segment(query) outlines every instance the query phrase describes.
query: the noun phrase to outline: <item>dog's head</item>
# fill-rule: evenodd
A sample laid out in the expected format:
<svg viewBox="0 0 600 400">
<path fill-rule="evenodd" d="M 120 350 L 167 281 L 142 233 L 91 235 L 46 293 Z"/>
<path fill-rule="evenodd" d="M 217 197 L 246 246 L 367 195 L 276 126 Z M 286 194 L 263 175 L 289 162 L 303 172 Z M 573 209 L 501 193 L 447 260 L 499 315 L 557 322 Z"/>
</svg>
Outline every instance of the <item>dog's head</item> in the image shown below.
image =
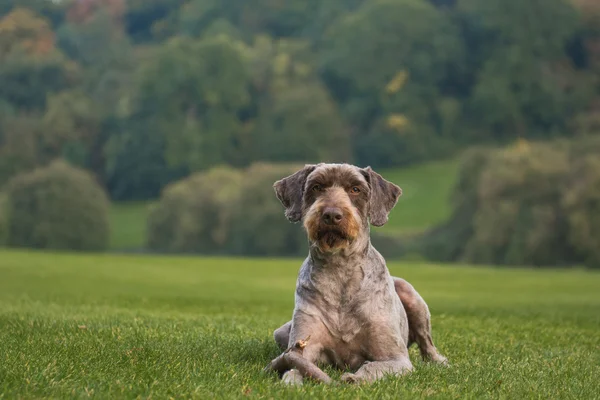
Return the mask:
<svg viewBox="0 0 600 400">
<path fill-rule="evenodd" d="M 395 205 L 402 193 L 400 187 L 388 181 L 369 167 L 361 168 L 346 164 L 317 164 L 307 166 L 292 175 L 275 182 L 274 187 L 277 197 L 286 209 L 285 215 L 292 222 L 302 221 L 310 241 L 325 253 L 335 252 L 351 245 L 360 234 L 368 232 L 369 222 L 375 226 L 382 226 L 387 222 L 389 213 Z"/>
</svg>

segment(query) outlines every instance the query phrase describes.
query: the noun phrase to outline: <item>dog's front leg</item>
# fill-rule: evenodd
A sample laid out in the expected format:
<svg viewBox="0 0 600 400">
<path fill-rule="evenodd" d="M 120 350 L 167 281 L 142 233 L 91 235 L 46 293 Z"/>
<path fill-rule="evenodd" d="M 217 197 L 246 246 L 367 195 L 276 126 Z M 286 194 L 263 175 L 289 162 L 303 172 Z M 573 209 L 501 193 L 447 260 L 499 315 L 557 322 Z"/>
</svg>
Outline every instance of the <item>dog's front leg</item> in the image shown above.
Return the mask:
<svg viewBox="0 0 600 400">
<path fill-rule="evenodd" d="M 308 368 L 299 365 L 295 368 L 291 369 L 284 374 L 281 381 L 286 384 L 299 385 L 303 383 L 304 378 L 308 377 L 327 384 L 331 383 L 331 378 L 316 365 L 317 362 L 322 351 L 322 346 L 317 342 L 312 342 L 311 338 L 307 342 L 302 354 L 302 359 L 305 361 Z"/>
<path fill-rule="evenodd" d="M 320 347 L 313 345 L 308 348 L 309 338 L 297 341 L 282 354 L 273 360 L 265 369 L 266 371 L 273 370 L 283 374 L 282 381 L 287 384 L 302 384 L 304 376 L 327 384 L 331 383 L 331 378 L 325 373 L 314 363 L 313 359 L 316 359 L 315 355 L 321 352 L 316 350 Z M 308 347 L 307 351 L 304 350 Z"/>
<path fill-rule="evenodd" d="M 300 311 L 296 311 L 290 324 L 289 339 L 289 345 L 291 349 L 299 343 L 302 343 L 302 364 L 309 365 L 308 374 L 306 369 L 299 365 L 300 368 L 292 368 L 283 374 L 282 381 L 288 384 L 302 384 L 304 378 L 315 378 L 323 383 L 328 383 L 332 380 L 316 366 L 316 363 L 321 360 L 324 348 L 328 341 L 329 335 L 327 330 L 323 323 L 318 317 Z M 285 324 L 282 330 L 285 333 Z M 313 375 L 310 371 L 314 372 Z"/>
<path fill-rule="evenodd" d="M 362 365 L 356 373 L 346 373 L 342 375 L 341 380 L 348 383 L 370 383 L 389 375 L 399 376 L 410 372 L 413 368 L 408 355 L 393 360 L 366 362 Z"/>
</svg>

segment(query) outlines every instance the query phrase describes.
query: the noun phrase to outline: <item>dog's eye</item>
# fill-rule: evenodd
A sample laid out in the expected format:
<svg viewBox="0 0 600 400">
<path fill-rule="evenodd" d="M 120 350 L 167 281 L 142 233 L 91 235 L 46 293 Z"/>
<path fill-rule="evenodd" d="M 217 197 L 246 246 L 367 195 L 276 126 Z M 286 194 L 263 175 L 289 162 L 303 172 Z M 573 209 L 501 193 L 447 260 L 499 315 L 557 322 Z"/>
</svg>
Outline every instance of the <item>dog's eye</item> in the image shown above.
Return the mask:
<svg viewBox="0 0 600 400">
<path fill-rule="evenodd" d="M 361 189 L 360 191 L 360 188 L 355 186 L 356 187 L 352 187 L 351 192 L 351 193 L 356 194 L 360 193 Z"/>
<path fill-rule="evenodd" d="M 319 184 L 315 184 L 312 188 L 313 191 L 318 192 L 322 191 L 322 186 Z"/>
</svg>

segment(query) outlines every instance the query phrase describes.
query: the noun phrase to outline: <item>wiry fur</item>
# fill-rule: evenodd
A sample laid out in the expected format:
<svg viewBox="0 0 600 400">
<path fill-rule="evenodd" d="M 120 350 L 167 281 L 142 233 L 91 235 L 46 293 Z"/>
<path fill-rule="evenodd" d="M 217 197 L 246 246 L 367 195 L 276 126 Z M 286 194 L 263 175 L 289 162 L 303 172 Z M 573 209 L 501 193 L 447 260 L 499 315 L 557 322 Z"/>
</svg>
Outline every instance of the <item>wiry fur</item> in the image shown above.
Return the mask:
<svg viewBox="0 0 600 400">
<path fill-rule="evenodd" d="M 276 182 L 274 186 L 277 196 L 286 209 L 286 215 L 291 222 L 302 221 L 308 235 L 310 250 L 300 270 L 296 287 L 295 305 L 292 320 L 275 331 L 274 338 L 282 350 L 310 336 L 310 340 L 302 355 L 312 363 L 330 364 L 353 371 L 342 376 L 343 380 L 350 382 L 370 382 L 388 374 L 401 375 L 413 369 L 408 354 L 408 346 L 416 341 L 424 359 L 445 364 L 447 359 L 438 353 L 432 341 L 429 310 L 426 303 L 407 281 L 391 276 L 381 255 L 371 244 L 369 235 L 370 225 L 381 226 L 387 222 L 388 215 L 402 193 L 399 187 L 387 181 L 370 168 L 363 169 L 347 164 L 309 164 L 293 175 Z M 342 220 L 336 225 L 324 223 L 322 218 L 324 210 L 335 206 L 341 212 Z M 301 383 L 302 378 L 295 369 L 284 374 L 283 382 Z"/>
<path fill-rule="evenodd" d="M 296 287 L 295 306 L 292 320 L 275 331 L 274 338 L 283 351 L 298 341 L 310 336 L 310 340 L 302 355 L 311 362 L 333 365 L 356 372 L 343 374 L 342 379 L 349 382 L 370 382 L 388 374 L 400 375 L 412 369 L 407 347 L 413 342 L 417 343 L 424 359 L 446 364 L 446 359 L 437 352 L 431 337 L 430 316 L 426 303 L 408 282 L 390 275 L 382 256 L 371 244 L 369 234 L 371 224 L 380 226 L 384 224 L 402 192 L 400 188 L 384 179 L 370 168 L 361 169 L 347 164 L 308 165 L 294 175 L 276 182 L 274 186 L 277 196 L 286 208 L 286 215 L 293 223 L 302 220 L 308 236 L 310 247 L 309 253 L 300 270 Z M 324 210 L 334 207 L 344 216 L 337 225 L 323 223 Z M 301 383 L 296 370 L 284 374 L 284 382 Z"/>
</svg>

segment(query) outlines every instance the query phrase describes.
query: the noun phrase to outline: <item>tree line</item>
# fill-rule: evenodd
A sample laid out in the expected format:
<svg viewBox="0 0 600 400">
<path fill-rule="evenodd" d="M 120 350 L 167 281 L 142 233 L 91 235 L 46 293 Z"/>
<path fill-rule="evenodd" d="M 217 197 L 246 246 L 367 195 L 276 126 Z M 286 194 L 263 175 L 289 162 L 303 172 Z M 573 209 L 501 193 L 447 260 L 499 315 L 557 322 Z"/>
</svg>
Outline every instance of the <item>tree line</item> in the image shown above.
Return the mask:
<svg viewBox="0 0 600 400">
<path fill-rule="evenodd" d="M 0 7 L 0 187 L 16 174 L 37 168 L 59 158 L 89 171 L 114 200 L 155 198 L 169 182 L 224 164 L 244 168 L 256 162 L 346 161 L 376 167 L 403 165 L 444 157 L 475 144 L 505 144 L 519 139 L 542 140 L 592 135 L 600 130 L 600 3 L 593 0 L 197 0 L 5 0 Z"/>
</svg>

